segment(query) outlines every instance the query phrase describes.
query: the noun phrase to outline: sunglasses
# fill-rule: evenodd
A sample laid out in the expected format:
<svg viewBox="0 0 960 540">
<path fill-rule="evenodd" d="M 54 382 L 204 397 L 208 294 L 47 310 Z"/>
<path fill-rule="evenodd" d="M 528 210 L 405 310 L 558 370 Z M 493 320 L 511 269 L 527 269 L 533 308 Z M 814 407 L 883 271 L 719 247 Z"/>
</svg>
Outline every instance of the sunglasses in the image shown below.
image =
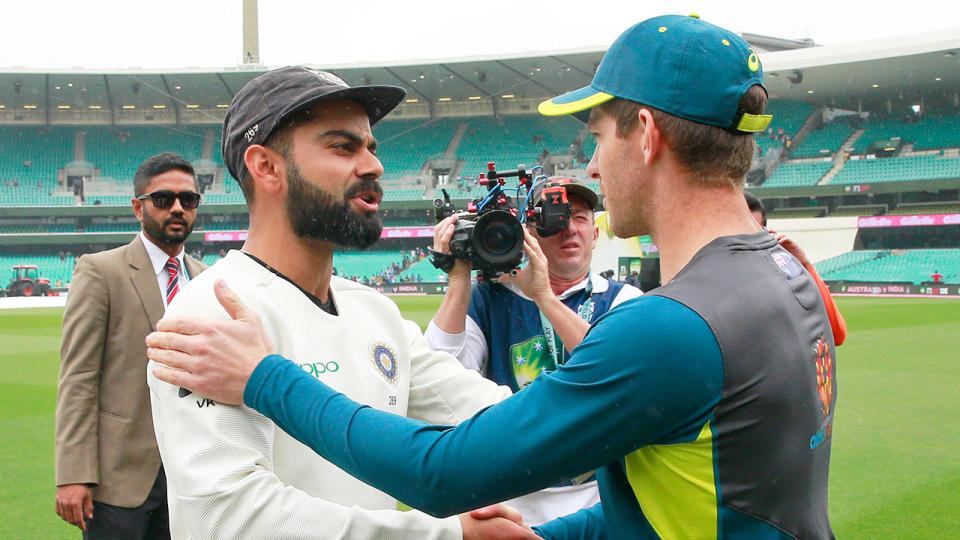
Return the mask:
<svg viewBox="0 0 960 540">
<path fill-rule="evenodd" d="M 186 191 L 177 193 L 167 190 L 159 190 L 136 197 L 139 200 L 151 199 L 153 206 L 159 209 L 168 209 L 172 207 L 175 200 L 179 198 L 181 206 L 185 210 L 192 210 L 198 207 L 201 199 L 201 195 L 193 191 Z"/>
</svg>

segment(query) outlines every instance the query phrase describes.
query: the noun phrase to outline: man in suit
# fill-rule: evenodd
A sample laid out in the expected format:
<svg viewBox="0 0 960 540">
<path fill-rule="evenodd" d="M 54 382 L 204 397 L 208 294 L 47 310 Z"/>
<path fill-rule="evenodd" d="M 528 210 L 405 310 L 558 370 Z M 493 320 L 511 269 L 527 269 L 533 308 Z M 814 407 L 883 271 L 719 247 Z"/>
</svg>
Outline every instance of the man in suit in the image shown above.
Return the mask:
<svg viewBox="0 0 960 540">
<path fill-rule="evenodd" d="M 193 166 L 175 153 L 162 153 L 145 160 L 134 177 L 133 210 L 142 227 L 140 233 L 126 246 L 80 257 L 77 262 L 64 315 L 56 419 L 56 511 L 61 518 L 84 531 L 83 538 L 169 538 L 166 484 L 153 429 L 148 388 L 145 383 L 147 360 L 144 339 L 163 315 L 167 305 L 187 281 L 206 267 L 185 254 L 182 246 L 192 231 L 200 198 Z"/>
</svg>

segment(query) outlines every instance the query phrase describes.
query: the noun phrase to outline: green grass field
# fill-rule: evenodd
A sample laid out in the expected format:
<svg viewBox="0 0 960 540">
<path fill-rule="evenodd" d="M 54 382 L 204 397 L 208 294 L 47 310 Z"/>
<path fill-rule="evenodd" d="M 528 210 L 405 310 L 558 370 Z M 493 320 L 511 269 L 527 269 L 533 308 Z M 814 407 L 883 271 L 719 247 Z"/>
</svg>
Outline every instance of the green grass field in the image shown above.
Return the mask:
<svg viewBox="0 0 960 540">
<path fill-rule="evenodd" d="M 960 415 L 958 338 L 960 334 L 960 300 L 838 298 L 850 330 L 847 343 L 838 350 L 838 400 L 834 433 L 830 499 L 833 528 L 840 539 L 960 538 L 960 461 L 957 457 L 960 435 L 949 426 Z M 61 309 L 0 310 L 0 502 L 0 539 L 78 538 L 78 531 L 60 520 L 54 513 L 53 432 Z M 397 302 L 409 317 L 424 326 L 438 305 L 440 297 L 396 297 Z"/>
</svg>

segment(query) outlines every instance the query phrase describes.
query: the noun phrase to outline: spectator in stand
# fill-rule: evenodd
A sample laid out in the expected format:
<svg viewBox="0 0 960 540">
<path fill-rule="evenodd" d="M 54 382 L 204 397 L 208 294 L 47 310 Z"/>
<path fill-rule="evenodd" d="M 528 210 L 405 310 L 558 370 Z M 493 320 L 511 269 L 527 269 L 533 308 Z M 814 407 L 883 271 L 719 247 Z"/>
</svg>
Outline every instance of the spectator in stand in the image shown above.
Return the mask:
<svg viewBox="0 0 960 540">
<path fill-rule="evenodd" d="M 942 282 L 943 276 L 938 270 L 935 270 L 933 274 L 931 276 L 932 281 L 937 283 Z"/>
<path fill-rule="evenodd" d="M 808 272 L 814 280 L 823 298 L 834 338 L 835 346 L 843 345 L 847 333 L 846 322 L 836 305 L 833 299 L 828 287 L 818 274 L 814 267 L 798 244 L 784 234 L 777 233 L 772 230 L 768 231 L 776 237 L 779 244 L 794 256 Z M 764 227 L 768 226 L 764 206 L 758 198 L 749 192 L 744 192 L 745 199 L 752 216 Z"/>
</svg>

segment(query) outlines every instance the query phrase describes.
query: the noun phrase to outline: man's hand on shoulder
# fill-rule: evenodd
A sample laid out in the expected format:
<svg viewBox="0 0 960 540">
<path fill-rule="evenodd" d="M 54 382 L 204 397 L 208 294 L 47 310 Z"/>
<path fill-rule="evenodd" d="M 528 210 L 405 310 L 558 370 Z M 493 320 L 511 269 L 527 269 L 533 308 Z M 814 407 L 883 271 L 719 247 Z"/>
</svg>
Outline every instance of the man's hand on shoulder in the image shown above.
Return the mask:
<svg viewBox="0 0 960 540">
<path fill-rule="evenodd" d="M 182 316 L 162 319 L 157 326 L 157 330 L 146 337 L 148 358 L 158 363 L 151 372 L 159 379 L 207 397 L 219 403 L 238 405 L 243 403 L 243 392 L 248 379 L 263 358 L 274 353 L 274 348 L 264 330 L 258 315 L 244 304 L 221 279 L 214 284 L 215 295 L 232 319 L 226 320 Z"/>
<path fill-rule="evenodd" d="M 57 487 L 56 496 L 56 512 L 63 520 L 68 522 L 86 532 L 85 519 L 92 519 L 93 515 L 93 508 L 92 493 L 90 487 L 85 484 L 68 484 Z"/>
<path fill-rule="evenodd" d="M 801 265 L 806 267 L 811 265 L 811 264 L 805 253 L 795 241 L 782 233 L 778 233 L 770 228 L 769 232 L 775 236 L 775 238 L 779 244 L 796 258 Z"/>
<path fill-rule="evenodd" d="M 472 511 L 459 516 L 463 530 L 463 540 L 486 539 L 500 540 L 525 539 L 540 539 L 524 521 L 519 511 L 511 507 L 501 504 L 496 504 Z"/>
</svg>

